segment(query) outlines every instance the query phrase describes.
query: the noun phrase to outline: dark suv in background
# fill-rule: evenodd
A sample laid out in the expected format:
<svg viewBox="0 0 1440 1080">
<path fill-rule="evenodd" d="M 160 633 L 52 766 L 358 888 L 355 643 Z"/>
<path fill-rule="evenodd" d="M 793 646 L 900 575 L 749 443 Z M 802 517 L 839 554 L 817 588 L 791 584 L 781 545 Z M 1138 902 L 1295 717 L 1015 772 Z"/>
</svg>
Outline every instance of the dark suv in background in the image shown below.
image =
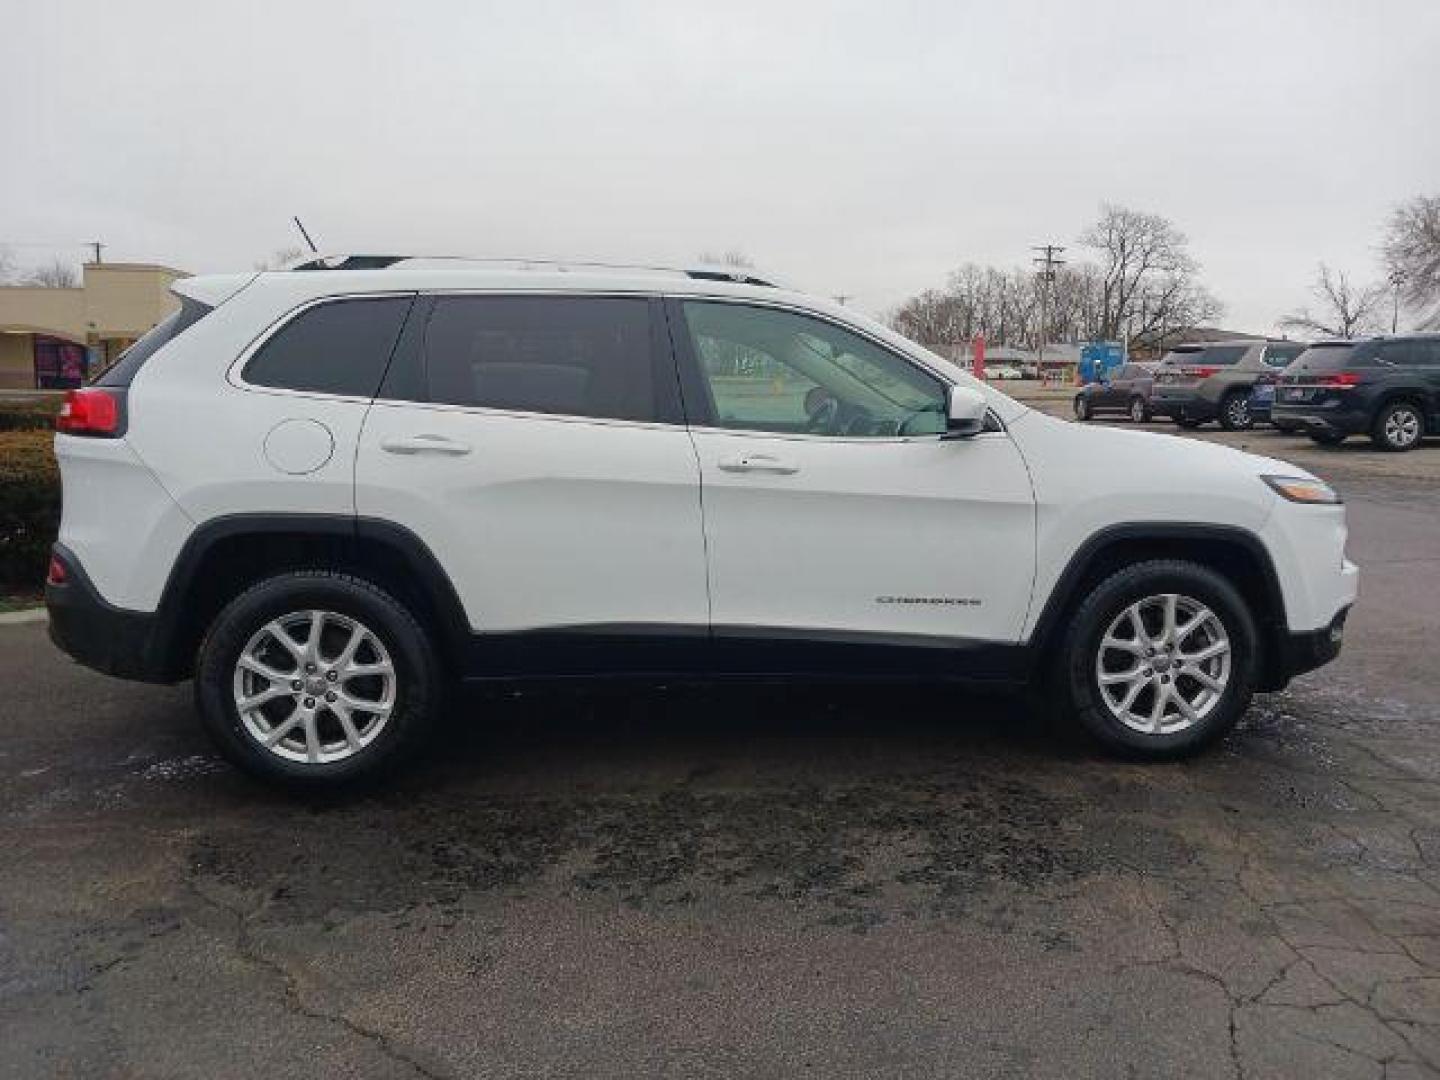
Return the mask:
<svg viewBox="0 0 1440 1080">
<path fill-rule="evenodd" d="M 1319 444 L 1337 444 L 1351 434 L 1368 434 L 1377 447 L 1389 451 L 1412 450 L 1426 434 L 1440 434 L 1440 333 L 1318 343 L 1308 349 L 1281 375 L 1271 421 L 1280 430 L 1304 430 Z"/>
<path fill-rule="evenodd" d="M 1078 392 L 1074 400 L 1074 410 L 1077 420 L 1086 421 L 1101 413 L 1107 412 L 1124 413 L 1134 422 L 1141 423 L 1149 419 L 1149 401 L 1153 386 L 1154 376 L 1158 364 L 1127 362 L 1101 381 L 1087 385 Z"/>
<path fill-rule="evenodd" d="M 1193 428 L 1214 419 L 1226 430 L 1246 429 L 1254 424 L 1251 393 L 1261 378 L 1273 378 L 1299 356 L 1306 346 L 1301 343 L 1256 339 L 1179 345 L 1167 353 L 1156 376 L 1149 406 L 1153 415 L 1170 417 L 1183 427 Z"/>
</svg>

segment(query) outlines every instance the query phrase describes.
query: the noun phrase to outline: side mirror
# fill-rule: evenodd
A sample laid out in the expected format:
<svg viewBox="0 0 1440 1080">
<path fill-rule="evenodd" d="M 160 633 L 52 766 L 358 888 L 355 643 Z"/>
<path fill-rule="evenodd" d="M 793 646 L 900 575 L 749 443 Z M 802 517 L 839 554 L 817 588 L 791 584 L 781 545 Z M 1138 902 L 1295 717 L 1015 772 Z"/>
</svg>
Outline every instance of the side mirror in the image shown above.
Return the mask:
<svg viewBox="0 0 1440 1080">
<path fill-rule="evenodd" d="M 988 409 L 987 401 L 984 395 L 969 387 L 954 385 L 949 388 L 947 400 L 947 438 L 967 438 L 975 435 L 983 430 Z"/>
</svg>

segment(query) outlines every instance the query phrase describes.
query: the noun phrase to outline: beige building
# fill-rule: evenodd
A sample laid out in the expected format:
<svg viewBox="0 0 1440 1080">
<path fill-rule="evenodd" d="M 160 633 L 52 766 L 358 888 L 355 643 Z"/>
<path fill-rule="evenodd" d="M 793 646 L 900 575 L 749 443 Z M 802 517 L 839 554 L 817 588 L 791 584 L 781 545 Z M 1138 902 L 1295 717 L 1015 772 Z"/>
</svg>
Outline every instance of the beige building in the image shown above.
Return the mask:
<svg viewBox="0 0 1440 1080">
<path fill-rule="evenodd" d="M 85 373 L 110 360 L 179 305 L 169 291 L 171 283 L 186 274 L 163 266 L 129 263 L 85 264 L 80 288 L 50 288 L 27 286 L 0 286 L 0 389 L 75 386 Z"/>
</svg>

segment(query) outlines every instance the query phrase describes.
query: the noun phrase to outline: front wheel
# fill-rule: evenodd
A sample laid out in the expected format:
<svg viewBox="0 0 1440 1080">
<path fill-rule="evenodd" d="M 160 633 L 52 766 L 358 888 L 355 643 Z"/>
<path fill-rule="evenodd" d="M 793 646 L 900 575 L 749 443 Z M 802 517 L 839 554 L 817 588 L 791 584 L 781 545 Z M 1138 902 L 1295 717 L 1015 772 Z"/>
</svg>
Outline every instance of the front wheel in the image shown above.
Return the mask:
<svg viewBox="0 0 1440 1080">
<path fill-rule="evenodd" d="M 1074 401 L 1073 406 L 1075 418 L 1079 421 L 1084 422 L 1090 420 L 1092 416 L 1092 408 L 1088 398 L 1084 395 L 1077 395 Z"/>
<path fill-rule="evenodd" d="M 1256 680 L 1257 631 L 1246 602 L 1227 580 L 1205 566 L 1181 560 L 1156 560 L 1121 569 L 1098 584 L 1077 608 L 1060 651 L 1059 681 L 1062 695 L 1075 717 L 1106 749 L 1155 760 L 1183 756 L 1199 751 L 1227 734 L 1248 707 Z"/>
<path fill-rule="evenodd" d="M 1132 399 L 1129 412 L 1131 421 L 1138 424 L 1148 421 L 1149 417 L 1149 411 L 1144 399 L 1137 396 Z"/>
<path fill-rule="evenodd" d="M 396 767 L 421 746 L 432 725 L 441 693 L 441 674 L 426 633 L 402 604 L 367 580 L 338 573 L 306 571 L 281 574 L 256 584 L 225 607 L 213 623 L 201 648 L 196 668 L 195 695 L 203 724 L 226 759 L 258 778 L 295 789 L 320 791 L 374 778 Z"/>
</svg>

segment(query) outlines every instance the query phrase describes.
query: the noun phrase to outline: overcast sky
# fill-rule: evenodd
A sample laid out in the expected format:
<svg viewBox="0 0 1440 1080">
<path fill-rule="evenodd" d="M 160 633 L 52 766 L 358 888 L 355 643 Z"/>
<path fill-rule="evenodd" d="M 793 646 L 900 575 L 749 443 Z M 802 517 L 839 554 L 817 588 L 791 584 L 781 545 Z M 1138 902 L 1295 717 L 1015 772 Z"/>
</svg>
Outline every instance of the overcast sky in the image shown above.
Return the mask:
<svg viewBox="0 0 1440 1080">
<path fill-rule="evenodd" d="M 735 248 L 813 292 L 854 294 L 856 304 L 879 314 L 964 261 L 1024 265 L 1034 243 L 1073 243 L 1104 200 L 1169 216 L 1187 233 L 1231 327 L 1264 331 L 1305 298 L 1318 260 L 1367 278 L 1379 275 L 1375 248 L 1387 211 L 1401 199 L 1440 191 L 1440 4 L 1437 0 L 976 3 L 521 2 L 88 2 L 5 0 L 0 18 L 0 239 L 22 263 L 82 254 L 78 241 L 103 239 L 108 259 L 160 262 L 196 272 L 243 269 L 296 241 L 289 215 L 299 213 L 324 248 L 691 262 L 701 250 Z"/>
</svg>

